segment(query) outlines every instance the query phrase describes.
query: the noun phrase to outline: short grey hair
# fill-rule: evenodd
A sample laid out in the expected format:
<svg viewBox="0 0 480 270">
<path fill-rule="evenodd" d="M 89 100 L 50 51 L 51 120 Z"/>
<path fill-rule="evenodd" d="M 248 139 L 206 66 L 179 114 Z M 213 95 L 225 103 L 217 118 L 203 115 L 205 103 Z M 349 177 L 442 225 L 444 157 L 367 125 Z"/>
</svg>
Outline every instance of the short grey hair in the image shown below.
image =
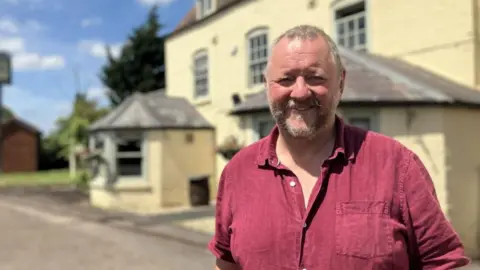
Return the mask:
<svg viewBox="0 0 480 270">
<path fill-rule="evenodd" d="M 328 45 L 334 61 L 336 65 L 339 77 L 344 70 L 344 67 L 341 60 L 339 49 L 333 40 L 326 32 L 319 28 L 315 26 L 311 25 L 299 25 L 289 29 L 276 38 L 272 46 L 273 47 L 279 43 L 282 39 L 287 38 L 290 40 L 296 39 L 307 40 L 313 40 L 317 38 L 322 37 L 326 41 Z M 265 68 L 264 76 L 270 63 L 270 57 L 269 57 L 267 65 Z"/>
</svg>

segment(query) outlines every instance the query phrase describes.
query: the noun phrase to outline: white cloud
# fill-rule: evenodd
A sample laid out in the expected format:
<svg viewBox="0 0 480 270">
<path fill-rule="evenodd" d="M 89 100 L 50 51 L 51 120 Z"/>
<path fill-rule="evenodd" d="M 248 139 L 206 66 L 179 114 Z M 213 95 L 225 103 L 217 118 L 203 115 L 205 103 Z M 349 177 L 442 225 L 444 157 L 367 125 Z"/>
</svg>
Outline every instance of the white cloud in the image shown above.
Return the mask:
<svg viewBox="0 0 480 270">
<path fill-rule="evenodd" d="M 105 58 L 107 54 L 106 53 L 106 43 L 102 42 L 103 41 L 89 40 L 84 40 L 79 43 L 79 46 L 78 46 L 80 50 L 88 53 L 92 56 L 100 58 Z M 110 45 L 111 52 L 114 57 L 118 57 L 120 54 L 123 44 L 119 43 L 115 43 Z"/>
<path fill-rule="evenodd" d="M 13 33 L 18 33 L 19 29 L 19 28 L 16 22 L 13 20 L 9 18 L 3 17 L 5 18 L 0 18 L 0 32 Z"/>
<path fill-rule="evenodd" d="M 22 89 L 15 87 L 6 87 L 4 93 L 4 102 L 7 107 L 11 108 L 16 115 L 21 118 L 41 129 L 42 131 L 47 132 L 53 129 L 55 121 L 59 115 L 64 115 L 69 113 L 71 109 L 71 101 L 64 99 L 56 99 L 50 98 Z"/>
<path fill-rule="evenodd" d="M 27 20 L 23 23 L 21 23 L 14 19 L 9 17 L 0 17 L 0 33 L 7 34 L 14 34 L 18 35 L 19 34 L 23 34 L 35 32 L 38 32 L 45 29 L 46 27 L 42 24 L 39 22 L 35 20 Z"/>
<path fill-rule="evenodd" d="M 65 66 L 65 60 L 63 56 L 57 55 L 47 55 L 43 56 L 37 53 L 22 52 L 17 54 L 14 54 L 13 59 L 13 69 L 17 71 L 36 70 L 43 70 L 60 69 Z"/>
<path fill-rule="evenodd" d="M 4 50 L 9 52 L 12 53 L 16 53 L 21 52 L 25 50 L 25 43 L 24 39 L 19 37 L 3 38 L 0 37 L 0 50 Z"/>
<path fill-rule="evenodd" d="M 155 5 L 155 4 L 160 5 L 167 5 L 171 3 L 176 0 L 137 0 L 140 4 L 148 6 Z"/>
<path fill-rule="evenodd" d="M 88 99 L 89 98 L 94 99 L 96 100 L 105 98 L 106 96 L 107 89 L 102 87 L 91 87 L 86 91 Z"/>
<path fill-rule="evenodd" d="M 85 28 L 102 24 L 103 21 L 102 18 L 98 17 L 91 17 L 89 18 L 84 18 L 80 23 L 83 28 Z"/>
<path fill-rule="evenodd" d="M 4 38 L 0 37 L 0 50 L 4 50 L 10 52 L 12 55 L 13 68 L 15 71 L 36 70 L 43 70 L 60 69 L 65 66 L 65 60 L 63 56 L 55 54 L 46 55 L 42 55 L 38 53 L 32 52 L 28 52 L 25 47 L 25 39 L 18 37 L 14 37 Z"/>
<path fill-rule="evenodd" d="M 66 65 L 64 57 L 60 55 L 56 54 L 52 54 L 42 55 L 35 52 L 28 52 L 25 46 L 26 42 L 23 38 L 19 37 L 0 37 L 0 50 L 4 50 L 12 54 L 13 69 L 16 71 L 37 70 L 44 70 L 61 69 Z"/>
</svg>

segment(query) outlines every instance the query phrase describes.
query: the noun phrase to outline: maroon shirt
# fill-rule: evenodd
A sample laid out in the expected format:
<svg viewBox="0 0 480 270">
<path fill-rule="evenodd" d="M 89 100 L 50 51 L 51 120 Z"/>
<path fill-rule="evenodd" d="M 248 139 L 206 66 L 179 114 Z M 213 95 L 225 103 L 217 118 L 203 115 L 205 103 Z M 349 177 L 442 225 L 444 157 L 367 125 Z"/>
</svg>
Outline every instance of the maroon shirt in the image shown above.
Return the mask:
<svg viewBox="0 0 480 270">
<path fill-rule="evenodd" d="M 208 247 L 217 258 L 236 263 L 245 270 L 346 269 L 451 269 L 468 264 L 470 260 L 465 257 L 463 247 L 456 233 L 441 211 L 430 176 L 422 163 L 415 154 L 394 140 L 378 133 L 364 131 L 346 124 L 338 117 L 336 122 L 337 136 L 334 151 L 322 167 L 322 173 L 312 192 L 311 198 L 306 209 L 299 180 L 290 170 L 279 163 L 274 149 L 279 130 L 275 127 L 269 136 L 243 149 L 227 164 L 221 176 L 217 198 L 216 221 L 216 233 Z"/>
</svg>

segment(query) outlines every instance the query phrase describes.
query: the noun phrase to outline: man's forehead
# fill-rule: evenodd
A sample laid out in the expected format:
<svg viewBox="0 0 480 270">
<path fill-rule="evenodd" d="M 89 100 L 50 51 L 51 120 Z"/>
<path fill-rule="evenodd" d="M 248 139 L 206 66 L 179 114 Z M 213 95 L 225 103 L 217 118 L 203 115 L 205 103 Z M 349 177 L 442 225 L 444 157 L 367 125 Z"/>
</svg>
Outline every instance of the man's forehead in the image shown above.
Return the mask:
<svg viewBox="0 0 480 270">
<path fill-rule="evenodd" d="M 317 66 L 320 65 L 322 66 L 326 64 L 330 61 L 330 53 L 329 48 L 322 38 L 312 39 L 283 39 L 273 48 L 271 58 L 272 64 L 278 68 L 289 66 L 293 63 L 301 62 L 301 64 L 309 66 L 313 65 Z"/>
<path fill-rule="evenodd" d="M 305 38 L 304 39 L 300 38 L 294 38 L 292 39 L 288 38 L 284 38 L 277 43 L 273 48 L 272 53 L 277 52 L 284 53 L 289 52 L 293 52 L 303 50 L 301 51 L 322 52 L 329 52 L 329 47 L 326 41 L 322 37 L 313 38 L 309 39 Z"/>
</svg>

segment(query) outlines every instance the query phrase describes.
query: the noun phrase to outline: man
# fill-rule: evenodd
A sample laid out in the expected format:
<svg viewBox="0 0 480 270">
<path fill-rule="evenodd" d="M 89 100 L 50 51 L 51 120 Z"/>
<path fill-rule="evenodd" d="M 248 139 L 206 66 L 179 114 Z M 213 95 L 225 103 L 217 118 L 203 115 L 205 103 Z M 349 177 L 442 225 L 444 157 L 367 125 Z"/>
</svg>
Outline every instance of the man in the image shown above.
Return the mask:
<svg viewBox="0 0 480 270">
<path fill-rule="evenodd" d="M 383 135 L 349 126 L 335 113 L 343 92 L 346 73 L 342 65 L 336 45 L 322 30 L 312 26 L 299 26 L 285 32 L 274 44 L 265 73 L 267 94 L 271 112 L 277 124 L 270 135 L 240 151 L 226 166 L 221 176 L 217 200 L 216 233 L 208 247 L 217 258 L 217 270 L 242 269 L 246 270 L 317 269 L 453 269 L 469 264 L 458 236 L 441 211 L 430 176 L 418 157 L 399 143 Z"/>
</svg>

